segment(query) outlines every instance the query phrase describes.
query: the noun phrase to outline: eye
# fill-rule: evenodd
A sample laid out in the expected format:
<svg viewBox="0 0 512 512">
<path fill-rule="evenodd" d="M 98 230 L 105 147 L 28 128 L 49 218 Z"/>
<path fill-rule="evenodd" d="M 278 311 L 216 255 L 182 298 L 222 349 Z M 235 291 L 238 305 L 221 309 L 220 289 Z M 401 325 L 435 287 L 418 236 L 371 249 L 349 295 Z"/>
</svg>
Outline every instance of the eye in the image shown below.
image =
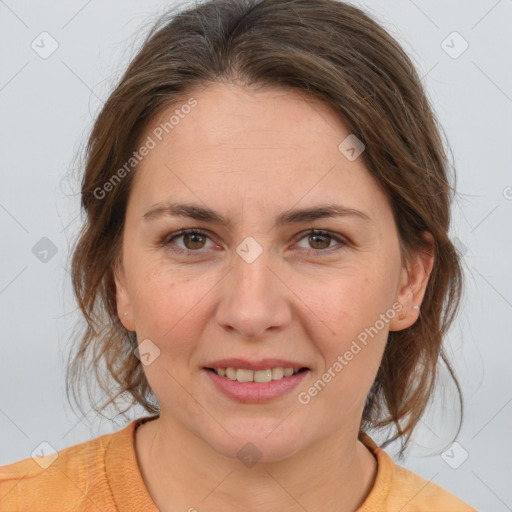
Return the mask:
<svg viewBox="0 0 512 512">
<path fill-rule="evenodd" d="M 204 247 L 204 241 L 210 238 L 205 231 L 198 229 L 187 229 L 179 232 L 163 240 L 162 243 L 170 248 L 170 250 L 175 253 L 196 252 Z M 173 246 L 174 240 L 179 239 L 183 239 L 185 247 L 183 248 Z"/>
<path fill-rule="evenodd" d="M 173 234 L 163 239 L 161 244 L 168 247 L 170 251 L 176 254 L 190 253 L 199 253 L 205 246 L 205 242 L 210 239 L 208 233 L 200 229 L 187 229 Z M 312 252 L 319 255 L 323 253 L 329 254 L 333 252 L 333 247 L 329 247 L 333 240 L 338 242 L 341 247 L 334 250 L 340 250 L 349 243 L 341 236 L 324 230 L 311 230 L 300 234 L 297 239 L 300 241 L 308 238 L 308 243 L 312 245 L 312 249 L 306 249 L 307 252 Z M 185 247 L 178 247 L 174 241 L 181 238 Z"/>
<path fill-rule="evenodd" d="M 339 235 L 332 233 L 328 231 L 320 230 L 312 230 L 300 236 L 299 240 L 307 239 L 307 243 L 311 245 L 313 248 L 311 252 L 318 254 L 323 253 L 331 253 L 334 247 L 328 247 L 333 240 L 338 242 L 343 247 L 333 250 L 339 250 L 348 244 L 346 240 Z"/>
</svg>

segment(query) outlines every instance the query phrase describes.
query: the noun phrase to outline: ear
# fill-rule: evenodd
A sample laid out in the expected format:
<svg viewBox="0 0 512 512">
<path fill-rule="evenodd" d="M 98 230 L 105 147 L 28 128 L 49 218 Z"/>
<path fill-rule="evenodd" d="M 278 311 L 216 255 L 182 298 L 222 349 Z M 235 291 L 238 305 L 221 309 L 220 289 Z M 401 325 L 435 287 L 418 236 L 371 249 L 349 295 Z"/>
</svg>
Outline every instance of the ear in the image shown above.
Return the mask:
<svg viewBox="0 0 512 512">
<path fill-rule="evenodd" d="M 390 323 L 390 331 L 399 331 L 407 328 L 414 324 L 419 316 L 421 305 L 433 267 L 434 262 L 435 244 L 434 238 L 430 232 L 426 231 L 422 234 L 423 239 L 427 242 L 427 246 L 418 250 L 411 256 L 406 268 L 402 268 L 402 273 L 397 293 L 396 302 L 400 303 L 402 307 L 397 313 Z"/>
<path fill-rule="evenodd" d="M 122 261 L 116 260 L 112 265 L 112 270 L 114 277 L 116 288 L 116 301 L 118 314 L 121 322 L 126 329 L 130 331 L 135 331 L 135 326 L 133 316 L 132 307 L 126 284 L 126 277 Z"/>
</svg>

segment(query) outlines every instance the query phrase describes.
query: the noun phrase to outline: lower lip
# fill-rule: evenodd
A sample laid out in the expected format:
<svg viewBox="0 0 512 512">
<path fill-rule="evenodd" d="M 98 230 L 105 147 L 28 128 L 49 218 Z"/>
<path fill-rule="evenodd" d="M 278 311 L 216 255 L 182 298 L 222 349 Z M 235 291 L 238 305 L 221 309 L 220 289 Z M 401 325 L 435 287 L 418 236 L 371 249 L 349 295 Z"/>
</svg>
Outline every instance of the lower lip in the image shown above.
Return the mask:
<svg viewBox="0 0 512 512">
<path fill-rule="evenodd" d="M 294 375 L 277 380 L 274 380 L 267 383 L 241 382 L 229 379 L 229 378 L 220 376 L 211 370 L 203 369 L 209 376 L 216 388 L 230 398 L 245 403 L 259 403 L 266 402 L 286 394 L 296 387 L 306 376 L 310 370 L 301 371 Z"/>
</svg>

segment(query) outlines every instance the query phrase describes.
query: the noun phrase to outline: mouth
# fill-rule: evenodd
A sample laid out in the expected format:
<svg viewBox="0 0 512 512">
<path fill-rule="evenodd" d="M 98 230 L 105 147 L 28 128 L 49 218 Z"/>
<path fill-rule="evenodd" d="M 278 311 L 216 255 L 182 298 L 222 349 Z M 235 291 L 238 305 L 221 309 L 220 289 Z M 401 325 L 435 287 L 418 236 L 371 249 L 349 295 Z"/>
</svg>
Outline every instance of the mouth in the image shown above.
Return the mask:
<svg viewBox="0 0 512 512">
<path fill-rule="evenodd" d="M 306 367 L 297 368 L 287 367 L 276 367 L 259 370 L 254 370 L 242 368 L 225 367 L 209 368 L 205 367 L 205 369 L 227 379 L 244 383 L 268 383 L 274 381 L 279 381 L 295 375 L 310 370 Z"/>
<path fill-rule="evenodd" d="M 273 367 L 255 370 L 246 368 L 224 367 L 203 367 L 203 373 L 207 376 L 214 389 L 230 399 L 242 403 L 250 403 L 255 404 L 268 402 L 288 395 L 306 379 L 311 370 L 306 367 Z"/>
</svg>

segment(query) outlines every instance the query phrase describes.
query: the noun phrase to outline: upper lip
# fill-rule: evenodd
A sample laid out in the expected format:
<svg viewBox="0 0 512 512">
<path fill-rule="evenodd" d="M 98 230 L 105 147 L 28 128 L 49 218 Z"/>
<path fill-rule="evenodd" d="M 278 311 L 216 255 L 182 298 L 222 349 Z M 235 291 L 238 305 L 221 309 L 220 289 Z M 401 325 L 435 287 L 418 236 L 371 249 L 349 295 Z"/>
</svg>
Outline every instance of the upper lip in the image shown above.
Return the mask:
<svg viewBox="0 0 512 512">
<path fill-rule="evenodd" d="M 274 368 L 278 367 L 299 369 L 308 367 L 306 365 L 299 363 L 276 358 L 266 358 L 255 361 L 251 361 L 241 358 L 229 358 L 225 359 L 221 359 L 210 362 L 204 368 L 228 368 L 247 369 L 256 371 Z"/>
</svg>

